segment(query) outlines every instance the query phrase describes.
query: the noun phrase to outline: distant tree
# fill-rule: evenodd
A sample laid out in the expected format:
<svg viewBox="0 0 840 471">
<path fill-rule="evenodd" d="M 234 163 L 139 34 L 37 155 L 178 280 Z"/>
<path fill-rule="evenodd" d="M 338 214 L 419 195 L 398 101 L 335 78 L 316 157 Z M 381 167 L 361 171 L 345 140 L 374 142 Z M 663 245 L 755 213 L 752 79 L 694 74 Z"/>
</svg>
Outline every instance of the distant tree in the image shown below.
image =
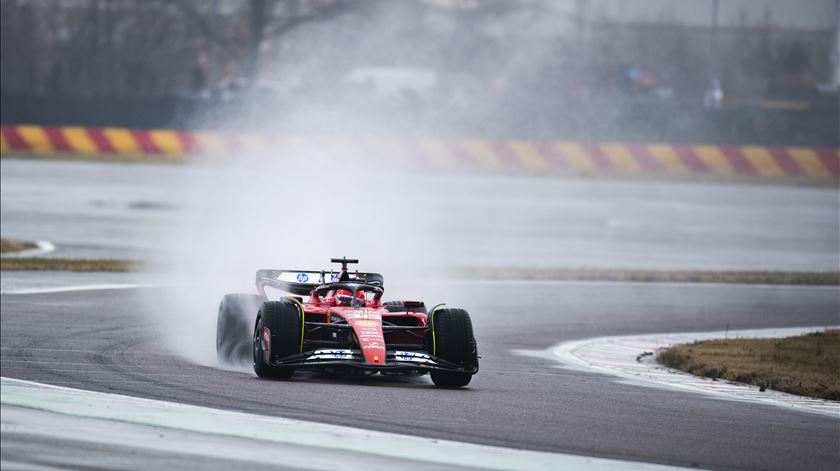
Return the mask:
<svg viewBox="0 0 840 471">
<path fill-rule="evenodd" d="M 244 61 L 244 77 L 252 83 L 258 74 L 260 63 L 260 51 L 267 40 L 290 33 L 297 28 L 308 23 L 331 20 L 348 11 L 362 7 L 368 2 L 364 0 L 243 0 L 243 7 L 247 9 L 247 24 L 246 33 L 231 37 L 219 32 L 209 22 L 201 9 L 205 2 L 193 0 L 169 0 L 176 4 L 180 10 L 198 29 L 207 39 L 221 47 L 226 52 Z"/>
</svg>

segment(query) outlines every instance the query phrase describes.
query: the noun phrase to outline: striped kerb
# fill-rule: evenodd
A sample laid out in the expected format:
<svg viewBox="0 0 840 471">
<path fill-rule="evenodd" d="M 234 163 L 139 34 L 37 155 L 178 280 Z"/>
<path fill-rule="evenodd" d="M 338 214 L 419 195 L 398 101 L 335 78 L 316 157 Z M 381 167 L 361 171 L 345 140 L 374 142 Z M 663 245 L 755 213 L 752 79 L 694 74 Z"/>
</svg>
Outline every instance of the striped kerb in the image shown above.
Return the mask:
<svg viewBox="0 0 840 471">
<path fill-rule="evenodd" d="M 712 172 L 723 175 L 730 175 L 734 174 L 734 168 L 721 149 L 715 146 L 693 146 L 692 148 L 698 159 L 704 163 Z"/>
<path fill-rule="evenodd" d="M 646 146 L 649 152 L 662 166 L 667 172 L 680 173 L 684 173 L 688 172 L 688 168 L 682 162 L 676 152 L 671 146 L 662 144 L 654 144 Z"/>
<path fill-rule="evenodd" d="M 464 142 L 463 146 L 467 153 L 472 157 L 479 168 L 490 170 L 501 168 L 502 164 L 498 154 L 487 141 L 471 139 Z"/>
<path fill-rule="evenodd" d="M 80 127 L 65 127 L 61 130 L 74 153 L 85 155 L 94 155 L 100 153 L 100 151 L 88 131 Z"/>
<path fill-rule="evenodd" d="M 522 139 L 500 140 L 470 139 L 461 140 L 374 138 L 326 138 L 201 131 L 192 132 L 161 129 L 146 130 L 119 128 L 95 128 L 70 126 L 48 127 L 33 125 L 2 125 L 0 129 L 0 153 L 8 155 L 77 155 L 84 158 L 141 159 L 181 161 L 190 158 L 229 158 L 248 153 L 259 153 L 275 159 L 298 148 L 317 148 L 328 154 L 338 150 L 354 150 L 365 157 L 435 169 L 455 168 L 540 173 L 556 171 L 667 174 L 689 174 L 696 173 L 729 176 L 736 175 L 762 177 L 798 177 L 840 180 L 840 149 L 799 147 L 779 148 L 757 146 L 673 145 L 662 143 L 601 143 L 566 141 L 537 141 Z"/>
<path fill-rule="evenodd" d="M 626 146 L 621 144 L 604 144 L 600 146 L 601 150 L 608 160 L 613 168 L 620 170 L 632 172 L 637 172 L 640 168 L 638 164 Z"/>
<path fill-rule="evenodd" d="M 572 142 L 557 142 L 555 147 L 561 156 L 565 159 L 569 166 L 571 168 L 578 171 L 591 171 L 595 170 L 595 164 L 589 157 L 580 144 Z"/>
<path fill-rule="evenodd" d="M 769 152 L 765 148 L 753 146 L 741 147 L 743 153 L 747 159 L 757 170 L 760 175 L 767 176 L 781 176 L 783 173 L 779 165 Z"/>
</svg>

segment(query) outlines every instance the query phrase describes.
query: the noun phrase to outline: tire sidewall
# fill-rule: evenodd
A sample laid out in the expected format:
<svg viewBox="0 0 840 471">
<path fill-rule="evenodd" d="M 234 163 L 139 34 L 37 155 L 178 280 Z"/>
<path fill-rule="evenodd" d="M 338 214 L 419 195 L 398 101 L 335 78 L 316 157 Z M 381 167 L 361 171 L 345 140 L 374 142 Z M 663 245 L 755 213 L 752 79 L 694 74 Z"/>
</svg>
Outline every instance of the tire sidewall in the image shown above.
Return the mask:
<svg viewBox="0 0 840 471">
<path fill-rule="evenodd" d="M 477 367 L 477 348 L 469 315 L 464 309 L 440 309 L 430 313 L 430 322 L 434 337 L 433 354 L 440 358 L 457 364 L 466 369 L 471 370 Z M 431 371 L 432 381 L 438 386 L 449 387 L 459 387 L 466 386 L 470 382 L 473 372 Z"/>
<path fill-rule="evenodd" d="M 297 305 L 292 300 L 285 299 L 277 301 L 268 301 L 264 302 L 258 314 L 253 333 L 253 365 L 255 371 L 259 377 L 290 378 L 294 371 L 294 367 L 285 367 L 272 365 L 273 357 L 279 358 L 300 352 L 303 319 Z M 264 353 L 261 340 L 263 332 L 266 327 L 270 330 L 270 352 Z"/>
</svg>

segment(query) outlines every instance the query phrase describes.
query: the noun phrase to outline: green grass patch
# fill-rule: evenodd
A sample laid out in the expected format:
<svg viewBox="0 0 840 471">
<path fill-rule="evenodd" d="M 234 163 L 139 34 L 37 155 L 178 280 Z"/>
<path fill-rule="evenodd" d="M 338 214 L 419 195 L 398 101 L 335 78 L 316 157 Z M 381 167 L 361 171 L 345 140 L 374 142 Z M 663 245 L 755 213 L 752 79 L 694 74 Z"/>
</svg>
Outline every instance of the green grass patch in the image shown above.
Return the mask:
<svg viewBox="0 0 840 471">
<path fill-rule="evenodd" d="M 472 279 L 505 280 L 564 281 L 604 281 L 629 282 L 709 283 L 787 285 L 840 285 L 840 272 L 784 272 L 762 271 L 668 271 L 646 270 L 604 269 L 563 269 L 483 268 L 458 269 L 459 276 Z"/>
<path fill-rule="evenodd" d="M 107 259 L 77 259 L 55 258 L 31 257 L 20 257 L 18 258 L 0 258 L 0 270 L 5 271 L 63 271 L 86 272 L 125 272 L 138 270 L 139 266 L 137 262 L 125 260 Z"/>
<path fill-rule="evenodd" d="M 29 242 L 19 241 L 11 239 L 0 239 L 0 253 L 4 254 L 18 252 L 26 250 L 34 249 L 38 247 L 36 244 Z"/>
<path fill-rule="evenodd" d="M 831 330 L 802 336 L 779 339 L 720 339 L 675 346 L 659 354 L 656 360 L 663 365 L 699 376 L 736 381 L 799 395 L 840 401 L 840 330 Z"/>
</svg>

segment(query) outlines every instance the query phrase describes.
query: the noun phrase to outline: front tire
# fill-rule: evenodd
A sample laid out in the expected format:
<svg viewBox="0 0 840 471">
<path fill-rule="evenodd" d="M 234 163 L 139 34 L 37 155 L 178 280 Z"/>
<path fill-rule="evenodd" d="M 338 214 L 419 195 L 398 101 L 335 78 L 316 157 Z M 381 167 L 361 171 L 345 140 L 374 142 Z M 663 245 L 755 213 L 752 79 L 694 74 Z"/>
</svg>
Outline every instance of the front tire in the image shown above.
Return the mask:
<svg viewBox="0 0 840 471">
<path fill-rule="evenodd" d="M 462 309 L 439 309 L 433 311 L 430 316 L 431 327 L 433 334 L 433 355 L 456 364 L 469 372 L 431 371 L 431 377 L 434 384 L 441 387 L 462 387 L 469 384 L 473 375 L 473 371 L 478 365 L 477 347 L 473 332 L 471 321 L 468 312 Z"/>
<path fill-rule="evenodd" d="M 263 304 L 258 314 L 253 337 L 253 364 L 255 373 L 262 378 L 290 378 L 294 372 L 294 368 L 290 367 L 273 366 L 274 361 L 302 351 L 303 333 L 303 311 L 295 301 L 285 299 L 277 301 L 268 301 Z"/>
</svg>

